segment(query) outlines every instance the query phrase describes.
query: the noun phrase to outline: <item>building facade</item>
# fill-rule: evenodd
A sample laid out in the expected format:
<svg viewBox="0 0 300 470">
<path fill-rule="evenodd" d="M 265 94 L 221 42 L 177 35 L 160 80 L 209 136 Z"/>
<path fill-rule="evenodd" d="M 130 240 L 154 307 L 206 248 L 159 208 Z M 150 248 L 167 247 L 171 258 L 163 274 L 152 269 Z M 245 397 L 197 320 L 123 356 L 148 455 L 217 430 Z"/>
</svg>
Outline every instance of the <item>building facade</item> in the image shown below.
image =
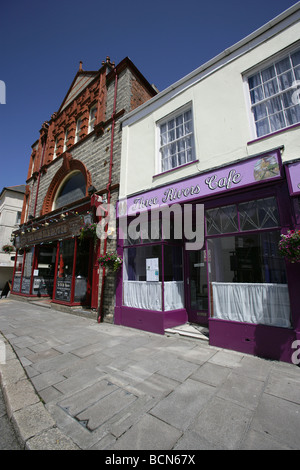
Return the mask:
<svg viewBox="0 0 300 470">
<path fill-rule="evenodd" d="M 300 107 L 299 96 L 300 74 L 300 8 L 297 4 L 167 89 L 122 119 L 123 127 L 120 194 L 118 209 L 119 230 L 118 251 L 123 258 L 123 269 L 119 276 L 115 314 L 115 323 L 163 334 L 165 329 L 188 321 L 209 326 L 209 344 L 256 355 L 290 362 L 300 339 L 300 309 L 299 302 L 300 264 L 289 261 L 278 252 L 281 235 L 300 228 Z"/>
<path fill-rule="evenodd" d="M 8 281 L 12 281 L 15 255 L 14 247 L 11 238 L 13 232 L 19 224 L 21 220 L 21 215 L 25 190 L 25 185 L 18 185 L 16 186 L 6 187 L 1 191 L 0 198 L 0 292 Z"/>
<path fill-rule="evenodd" d="M 53 305 L 65 306 L 69 310 L 77 306 L 85 306 L 100 318 L 113 313 L 114 303 L 114 276 L 105 276 L 104 270 L 99 270 L 98 256 L 109 250 L 114 250 L 116 245 L 115 236 L 99 238 L 95 232 L 96 225 L 104 216 L 102 209 L 106 204 L 115 205 L 118 198 L 119 184 L 121 143 L 120 117 L 155 95 L 156 91 L 127 57 L 116 66 L 108 56 L 98 71 L 83 71 L 82 63 L 60 107 L 41 128 L 39 139 L 33 144 L 28 173 L 20 228 L 15 234 L 15 243 L 17 250 L 12 293 L 24 299 L 42 297 L 49 298 Z"/>
</svg>

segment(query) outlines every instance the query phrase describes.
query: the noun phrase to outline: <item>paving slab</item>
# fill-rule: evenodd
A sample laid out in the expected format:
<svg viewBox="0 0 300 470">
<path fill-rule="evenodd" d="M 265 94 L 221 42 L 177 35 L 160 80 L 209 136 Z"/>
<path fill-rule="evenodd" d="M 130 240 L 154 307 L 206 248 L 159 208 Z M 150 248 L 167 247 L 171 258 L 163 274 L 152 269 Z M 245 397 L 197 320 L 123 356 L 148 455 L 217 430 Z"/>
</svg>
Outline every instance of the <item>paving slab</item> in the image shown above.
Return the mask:
<svg viewBox="0 0 300 470">
<path fill-rule="evenodd" d="M 113 391 L 109 394 L 99 400 L 94 404 L 83 411 L 76 416 L 77 420 L 85 424 L 89 430 L 93 431 L 126 408 L 132 403 L 137 400 L 136 396 L 122 389 L 118 389 Z"/>
<path fill-rule="evenodd" d="M 277 370 L 271 372 L 269 378 L 268 383 L 265 389 L 265 393 L 291 401 L 300 405 L 300 374 L 292 373 L 292 371 L 285 373 L 282 371 Z"/>
<path fill-rule="evenodd" d="M 47 388 L 52 385 L 58 384 L 66 379 L 65 378 L 65 377 L 55 371 L 50 371 L 52 372 L 48 372 L 41 374 L 37 375 L 36 377 L 32 377 L 32 379 L 31 380 L 36 390 L 39 392 L 46 388 Z"/>
<path fill-rule="evenodd" d="M 289 450 L 291 448 L 279 442 L 275 439 L 266 433 L 259 432 L 252 430 L 250 430 L 244 441 L 241 446 L 241 450 L 254 450 L 252 449 L 261 450 L 271 450 L 275 451 L 282 450 Z"/>
<path fill-rule="evenodd" d="M 190 377 L 191 379 L 199 381 L 216 387 L 221 385 L 225 380 L 231 371 L 229 368 L 223 367 L 217 364 L 209 363 L 207 362 L 202 364 L 202 366 L 197 369 Z"/>
<path fill-rule="evenodd" d="M 216 395 L 216 396 L 235 402 L 248 409 L 255 410 L 257 407 L 265 386 L 264 382 L 238 374 L 231 372 L 227 377 L 225 382 L 221 385 Z"/>
<path fill-rule="evenodd" d="M 222 399 L 224 398 L 214 397 L 203 410 L 191 425 L 189 429 L 193 431 L 202 438 L 206 439 L 210 444 L 220 449 L 232 450 L 237 449 L 242 442 L 243 437 L 245 436 L 250 425 L 252 417 L 252 411 L 228 400 Z"/>
<path fill-rule="evenodd" d="M 189 379 L 184 382 L 184 383 L 177 387 L 174 391 L 161 401 L 151 410 L 151 414 L 165 421 L 178 429 L 185 430 L 198 414 L 203 407 L 215 392 L 215 388 L 209 385 L 205 384 Z"/>
<path fill-rule="evenodd" d="M 121 436 L 116 443 L 110 446 L 108 450 L 122 450 L 126 449 L 135 450 L 152 450 L 171 449 L 176 443 L 181 436 L 182 432 L 159 419 L 150 415 L 144 415 L 138 423 L 130 428 L 128 432 Z"/>
<path fill-rule="evenodd" d="M 299 433 L 300 413 L 300 409 L 299 405 L 290 401 L 264 393 L 255 412 L 251 425 L 251 429 L 259 432 L 290 448 L 295 449 L 299 449 Z"/>
</svg>

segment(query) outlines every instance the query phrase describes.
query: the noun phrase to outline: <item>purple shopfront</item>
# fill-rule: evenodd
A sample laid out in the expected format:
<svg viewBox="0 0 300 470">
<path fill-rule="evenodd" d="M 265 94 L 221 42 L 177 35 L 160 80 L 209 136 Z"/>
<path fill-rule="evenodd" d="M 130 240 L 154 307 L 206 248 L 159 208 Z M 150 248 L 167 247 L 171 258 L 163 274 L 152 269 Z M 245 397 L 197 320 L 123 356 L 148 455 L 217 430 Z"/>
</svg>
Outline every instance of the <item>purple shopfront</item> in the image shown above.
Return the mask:
<svg viewBox="0 0 300 470">
<path fill-rule="evenodd" d="M 144 193 L 133 195 L 118 204 L 119 235 L 118 252 L 123 258 L 123 268 L 118 277 L 115 323 L 161 334 L 168 328 L 188 322 L 209 325 L 209 341 L 211 345 L 290 363 L 300 338 L 300 313 L 299 298 L 300 264 L 286 262 L 277 249 L 281 234 L 296 227 L 300 212 L 299 193 L 293 194 L 291 189 L 300 182 L 295 170 L 299 171 L 300 166 L 282 165 L 280 149 L 201 173 L 188 179 L 180 180 Z"/>
</svg>

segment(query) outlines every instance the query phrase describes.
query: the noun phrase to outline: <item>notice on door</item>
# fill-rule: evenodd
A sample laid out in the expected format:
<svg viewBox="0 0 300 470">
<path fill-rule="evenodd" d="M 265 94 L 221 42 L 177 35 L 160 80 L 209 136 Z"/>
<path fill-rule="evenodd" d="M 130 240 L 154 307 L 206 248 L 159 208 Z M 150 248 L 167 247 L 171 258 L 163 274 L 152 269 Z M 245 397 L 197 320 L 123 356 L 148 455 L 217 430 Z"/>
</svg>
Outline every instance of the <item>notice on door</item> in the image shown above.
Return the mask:
<svg viewBox="0 0 300 470">
<path fill-rule="evenodd" d="M 157 258 L 149 258 L 151 259 L 146 259 L 146 280 L 149 281 L 159 281 L 159 259 Z"/>
</svg>

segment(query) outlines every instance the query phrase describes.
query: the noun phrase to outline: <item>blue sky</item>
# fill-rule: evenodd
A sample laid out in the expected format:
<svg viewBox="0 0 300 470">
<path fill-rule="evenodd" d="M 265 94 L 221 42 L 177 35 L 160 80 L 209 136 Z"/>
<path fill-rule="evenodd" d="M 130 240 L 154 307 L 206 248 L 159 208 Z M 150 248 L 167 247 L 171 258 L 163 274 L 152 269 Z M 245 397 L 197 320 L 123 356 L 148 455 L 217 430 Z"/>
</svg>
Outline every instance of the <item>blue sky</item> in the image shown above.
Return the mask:
<svg viewBox="0 0 300 470">
<path fill-rule="evenodd" d="M 297 2 L 292 0 L 253 0 L 249 2 L 238 0 L 206 0 L 152 0 L 148 2 L 140 0 L 52 0 L 46 3 L 39 0 L 13 0 L 9 2 L 2 2 L 0 13 L 0 79 L 6 84 L 6 105 L 0 104 L 0 192 L 4 186 L 25 184 L 32 144 L 38 139 L 41 126 L 59 107 L 67 92 L 82 60 L 84 70 L 98 70 L 107 55 L 117 64 L 125 57 L 129 57 L 145 77 L 161 91 L 260 27 Z"/>
</svg>

